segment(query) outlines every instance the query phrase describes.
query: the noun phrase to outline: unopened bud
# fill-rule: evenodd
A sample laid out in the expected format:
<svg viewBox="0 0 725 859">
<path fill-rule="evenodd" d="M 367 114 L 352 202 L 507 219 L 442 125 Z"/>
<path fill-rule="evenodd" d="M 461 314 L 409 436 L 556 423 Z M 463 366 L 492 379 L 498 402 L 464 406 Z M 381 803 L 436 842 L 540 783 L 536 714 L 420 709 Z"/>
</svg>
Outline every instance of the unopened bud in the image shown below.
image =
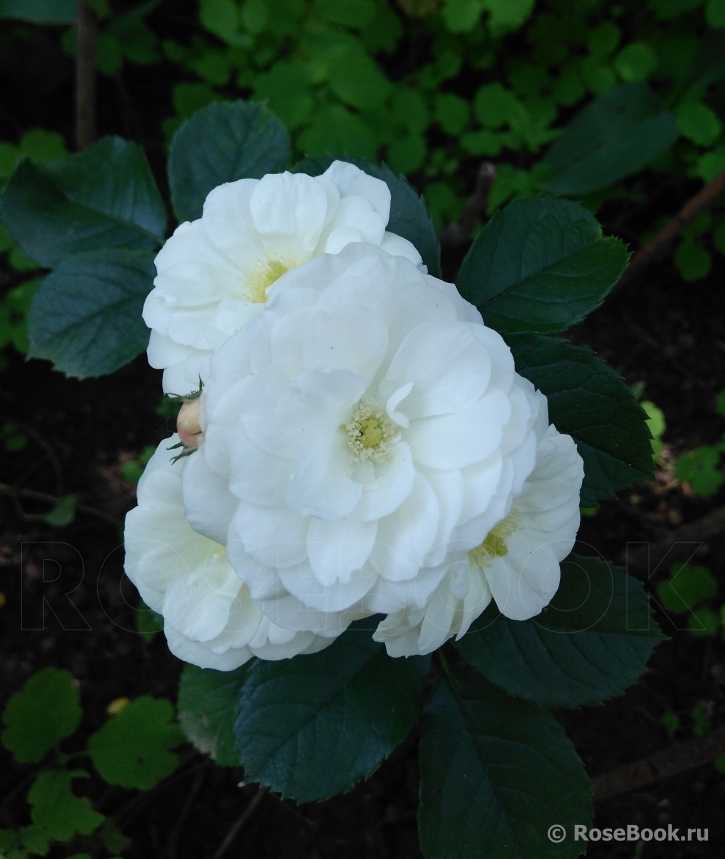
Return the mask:
<svg viewBox="0 0 725 859">
<path fill-rule="evenodd" d="M 186 449 L 194 449 L 198 448 L 200 437 L 202 432 L 199 421 L 199 415 L 200 407 L 199 398 L 192 401 L 184 403 L 179 412 L 177 420 L 177 432 L 181 442 Z"/>
</svg>

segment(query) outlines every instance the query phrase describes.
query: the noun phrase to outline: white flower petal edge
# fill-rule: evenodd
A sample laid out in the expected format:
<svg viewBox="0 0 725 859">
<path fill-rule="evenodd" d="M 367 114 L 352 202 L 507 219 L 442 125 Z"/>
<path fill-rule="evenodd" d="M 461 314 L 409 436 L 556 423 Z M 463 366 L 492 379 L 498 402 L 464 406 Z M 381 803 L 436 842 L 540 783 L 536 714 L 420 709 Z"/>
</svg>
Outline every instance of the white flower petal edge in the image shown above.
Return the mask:
<svg viewBox="0 0 725 859">
<path fill-rule="evenodd" d="M 309 632 L 296 632 L 278 627 L 263 614 L 229 563 L 225 547 L 195 532 L 185 517 L 181 489 L 181 474 L 188 460 L 172 461 L 174 454 L 169 448 L 179 441 L 176 435 L 160 444 L 147 466 L 138 486 L 138 506 L 127 514 L 125 527 L 126 573 L 138 589 L 145 603 L 164 617 L 164 630 L 170 650 L 181 659 L 204 668 L 226 671 L 236 668 L 254 656 L 275 660 L 318 651 L 332 643 L 334 636 L 322 637 Z"/>
<path fill-rule="evenodd" d="M 390 614 L 381 622 L 373 637 L 384 643 L 390 656 L 412 656 L 431 652 L 455 635 L 459 640 L 493 599 L 502 615 L 515 620 L 526 620 L 540 613 L 553 597 L 560 582 L 560 563 L 572 550 L 580 523 L 579 496 L 584 474 L 582 460 L 571 437 L 559 433 L 554 426 L 539 420 L 536 427 L 538 440 L 535 467 L 517 494 L 512 498 L 507 511 L 475 549 L 467 551 L 463 547 L 448 558 L 438 587 L 426 604 L 406 608 Z"/>
<path fill-rule="evenodd" d="M 244 179 L 222 185 L 209 192 L 200 220 L 182 223 L 156 257 L 157 276 L 143 309 L 143 319 L 152 330 L 147 357 L 152 367 L 164 370 L 163 391 L 183 396 L 199 388 L 199 381 L 207 379 L 210 357 L 217 348 L 261 311 L 270 293 L 285 273 L 322 254 L 337 254 L 350 243 L 365 242 L 385 247 L 391 254 L 402 256 L 425 271 L 420 255 L 410 241 L 386 231 L 392 198 L 387 185 L 349 163 L 336 161 L 318 178 L 300 174 L 268 174 L 260 180 Z"/>
<path fill-rule="evenodd" d="M 480 314 L 449 285 L 423 273 L 409 261 L 362 242 L 293 270 L 279 285 L 262 314 L 234 336 L 213 356 L 210 376 L 201 398 L 199 464 L 183 474 L 184 498 L 197 530 L 210 535 L 228 523 L 229 559 L 265 613 L 279 626 L 330 633 L 357 618 L 377 612 L 391 614 L 427 605 L 453 561 L 476 548 L 503 517 L 535 467 L 538 430 L 547 426 L 545 399 L 514 371 L 513 358 L 502 337 L 482 324 Z M 237 503 L 235 514 L 219 519 L 219 507 L 205 515 L 209 486 L 214 480 L 228 486 Z"/>
</svg>

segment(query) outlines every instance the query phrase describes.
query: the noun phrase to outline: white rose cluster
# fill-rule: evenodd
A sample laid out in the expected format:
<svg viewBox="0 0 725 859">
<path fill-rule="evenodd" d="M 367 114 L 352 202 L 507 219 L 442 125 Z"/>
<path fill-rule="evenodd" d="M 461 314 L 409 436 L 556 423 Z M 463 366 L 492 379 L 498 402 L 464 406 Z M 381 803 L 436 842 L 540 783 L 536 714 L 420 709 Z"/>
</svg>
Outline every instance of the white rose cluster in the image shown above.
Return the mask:
<svg viewBox="0 0 725 859">
<path fill-rule="evenodd" d="M 578 528 L 583 465 L 573 440 L 549 424 L 546 398 L 515 371 L 511 350 L 452 285 L 427 274 L 413 245 L 386 231 L 390 207 L 388 186 L 350 164 L 336 162 L 321 177 L 279 174 L 220 186 L 207 197 L 202 220 L 180 226 L 157 257 L 158 276 L 143 313 L 152 331 L 148 359 L 164 371 L 164 390 L 181 393 L 203 388 L 180 412 L 178 434 L 160 445 L 139 486 L 139 505 L 126 517 L 127 572 L 150 607 L 163 615 L 169 648 L 185 661 L 222 670 L 234 669 L 253 655 L 274 660 L 317 651 L 331 643 L 356 619 L 383 614 L 373 635 L 393 657 L 430 653 L 451 637 L 462 637 L 492 599 L 503 615 L 520 621 L 537 615 L 551 600 L 559 584 L 559 563 L 572 549 Z"/>
</svg>

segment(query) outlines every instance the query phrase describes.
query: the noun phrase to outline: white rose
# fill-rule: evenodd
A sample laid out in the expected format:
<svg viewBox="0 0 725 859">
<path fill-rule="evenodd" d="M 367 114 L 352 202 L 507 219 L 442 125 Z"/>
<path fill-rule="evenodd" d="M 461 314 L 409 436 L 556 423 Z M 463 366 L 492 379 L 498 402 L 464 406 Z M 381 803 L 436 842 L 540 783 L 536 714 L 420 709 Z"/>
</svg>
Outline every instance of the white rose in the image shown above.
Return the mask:
<svg viewBox="0 0 725 859">
<path fill-rule="evenodd" d="M 143 318 L 152 331 L 147 356 L 152 367 L 164 369 L 163 386 L 165 392 L 184 396 L 198 389 L 200 379 L 206 380 L 211 354 L 261 310 L 275 282 L 287 271 L 325 253 L 334 255 L 351 242 L 369 242 L 422 265 L 420 254 L 409 241 L 386 231 L 392 198 L 386 183 L 370 176 L 348 162 L 335 161 L 320 177 L 286 173 L 265 175 L 261 180 L 244 179 L 217 187 L 207 196 L 201 219 L 181 224 L 156 257 L 157 277 L 144 305 Z"/>
<path fill-rule="evenodd" d="M 376 612 L 391 613 L 427 603 L 445 573 L 450 541 L 456 532 L 455 548 L 475 549 L 507 511 L 510 500 L 534 469 L 536 450 L 535 424 L 542 399 L 531 394 L 532 386 L 515 374 L 512 354 L 500 336 L 482 324 L 480 315 L 452 286 L 421 272 L 412 262 L 359 242 L 332 256 L 321 257 L 285 275 L 262 313 L 226 343 L 212 359 L 210 375 L 201 398 L 199 449 L 190 456 L 183 477 L 185 509 L 195 529 L 218 541 L 228 540 L 230 560 L 262 609 L 278 625 L 295 629 L 327 630 L 344 627 L 353 618 Z M 469 524 L 466 534 L 455 531 Z"/>
<path fill-rule="evenodd" d="M 580 523 L 579 496 L 584 474 L 582 460 L 571 437 L 559 433 L 547 420 L 546 401 L 539 395 L 543 401 L 535 427 L 538 440 L 535 468 L 521 489 L 508 500 L 505 514 L 474 549 L 468 549 L 468 536 L 479 528 L 475 520 L 460 526 L 452 533 L 451 548 L 439 586 L 426 604 L 411 606 L 391 614 L 382 621 L 373 637 L 385 643 L 390 656 L 409 656 L 432 652 L 454 635 L 460 639 L 493 598 L 502 615 L 515 620 L 524 620 L 539 614 L 557 592 L 560 579 L 560 563 L 572 550 Z M 461 546 L 456 552 L 455 543 L 459 537 Z"/>
<path fill-rule="evenodd" d="M 238 667 L 255 655 L 265 659 L 280 659 L 320 650 L 332 643 L 333 638 L 324 638 L 309 632 L 295 632 L 275 626 L 259 609 L 229 563 L 225 547 L 195 532 L 185 518 L 181 492 L 181 475 L 186 459 L 173 461 L 174 451 L 169 449 L 179 440 L 177 435 L 160 444 L 147 466 L 138 486 L 138 506 L 128 513 L 125 526 L 126 572 L 148 606 L 164 617 L 164 630 L 170 650 L 181 659 L 196 665 L 224 671 Z"/>
</svg>

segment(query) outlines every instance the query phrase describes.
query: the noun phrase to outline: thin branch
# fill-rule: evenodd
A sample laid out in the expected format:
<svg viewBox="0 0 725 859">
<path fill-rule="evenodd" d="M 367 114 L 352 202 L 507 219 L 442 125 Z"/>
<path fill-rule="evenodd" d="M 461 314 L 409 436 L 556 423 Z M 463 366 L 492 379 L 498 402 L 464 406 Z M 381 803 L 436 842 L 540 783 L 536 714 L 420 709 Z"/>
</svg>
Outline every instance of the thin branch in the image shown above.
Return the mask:
<svg viewBox="0 0 725 859">
<path fill-rule="evenodd" d="M 245 824 L 251 816 L 257 806 L 268 792 L 269 788 L 265 787 L 258 787 L 257 791 L 246 807 L 243 813 L 233 825 L 220 845 L 212 859 L 221 859 L 227 851 Z"/>
<path fill-rule="evenodd" d="M 628 282 L 643 268 L 666 251 L 671 242 L 677 237 L 686 226 L 690 223 L 703 211 L 713 204 L 718 197 L 725 191 L 725 171 L 710 182 L 703 186 L 659 232 L 643 247 L 634 255 L 615 288 L 618 289 Z"/>
<path fill-rule="evenodd" d="M 174 828 L 169 836 L 165 847 L 164 854 L 168 859 L 172 859 L 176 854 L 177 843 L 182 830 L 205 778 L 208 772 L 211 761 L 207 759 L 200 768 L 197 776 L 187 796 Z"/>
<path fill-rule="evenodd" d="M 464 245 L 469 241 L 477 220 L 486 210 L 491 189 L 497 176 L 496 167 L 491 162 L 482 162 L 477 172 L 475 186 L 472 195 L 467 198 L 463 212 L 459 221 L 450 224 L 443 228 L 440 235 L 440 243 L 453 247 Z"/>
<path fill-rule="evenodd" d="M 62 501 L 62 498 L 45 493 L 27 489 L 15 489 L 5 484 L 0 483 L 0 494 L 8 496 L 18 501 L 21 497 L 48 502 L 49 503 L 55 505 Z M 113 524 L 116 528 L 120 527 L 121 523 L 118 519 L 95 508 L 84 504 L 76 504 L 75 510 L 102 520 L 109 524 Z M 24 518 L 38 518 L 37 516 L 26 514 L 20 506 L 19 509 Z"/>
<path fill-rule="evenodd" d="M 76 148 L 80 151 L 95 141 L 96 137 L 96 52 L 97 18 L 89 0 L 78 0 L 77 5 L 76 38 Z"/>
<path fill-rule="evenodd" d="M 664 779 L 712 762 L 725 753 L 725 727 L 717 731 L 685 741 L 677 743 L 644 758 L 617 768 L 594 779 L 592 783 L 594 801 L 604 801 L 630 791 L 644 788 Z"/>
</svg>

